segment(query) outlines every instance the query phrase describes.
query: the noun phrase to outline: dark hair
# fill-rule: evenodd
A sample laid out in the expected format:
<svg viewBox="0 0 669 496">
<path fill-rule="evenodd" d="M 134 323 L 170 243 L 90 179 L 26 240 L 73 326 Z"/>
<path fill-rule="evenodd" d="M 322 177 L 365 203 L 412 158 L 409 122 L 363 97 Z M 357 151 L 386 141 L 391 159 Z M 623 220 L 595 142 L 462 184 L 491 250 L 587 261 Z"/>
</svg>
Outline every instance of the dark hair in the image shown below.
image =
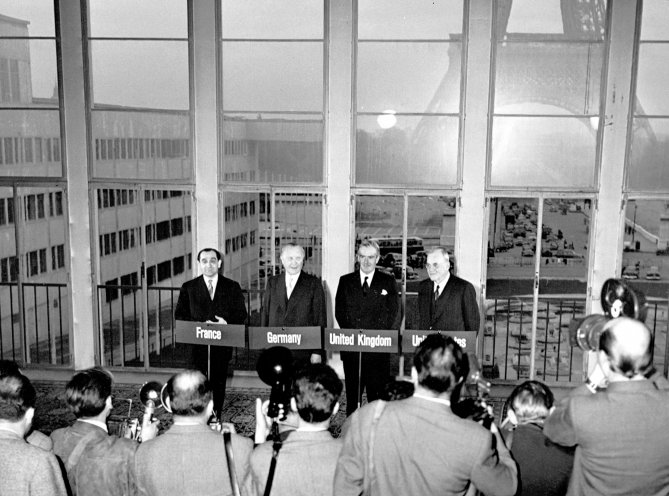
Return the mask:
<svg viewBox="0 0 669 496">
<path fill-rule="evenodd" d="M 173 414 L 181 416 L 197 416 L 203 413 L 206 409 L 213 397 L 212 389 L 210 383 L 202 372 L 195 370 L 188 370 L 176 374 L 168 380 L 166 388 L 170 401 L 170 406 Z"/>
<path fill-rule="evenodd" d="M 414 387 L 413 383 L 405 379 L 398 379 L 394 377 L 385 384 L 380 394 L 379 398 L 386 401 L 393 401 L 407 398 L 413 395 L 414 391 Z"/>
<path fill-rule="evenodd" d="M 0 419 L 7 420 L 14 422 L 21 420 L 29 409 L 35 407 L 36 399 L 36 392 L 28 378 L 19 373 L 5 373 L 0 376 Z"/>
<path fill-rule="evenodd" d="M 203 252 L 205 252 L 210 251 L 215 253 L 217 258 L 217 260 L 222 261 L 222 257 L 220 252 L 217 249 L 213 248 L 203 248 L 198 252 L 197 259 L 199 262 Z"/>
<path fill-rule="evenodd" d="M 18 363 L 14 361 L 10 360 L 0 360 L 0 375 L 15 374 L 20 374 L 20 367 Z"/>
<path fill-rule="evenodd" d="M 292 394 L 296 401 L 299 416 L 305 421 L 311 423 L 323 422 L 330 418 L 342 392 L 343 387 L 342 382 L 330 365 L 318 364 L 308 364 L 296 371 L 293 377 Z"/>
<path fill-rule="evenodd" d="M 414 357 L 414 363 L 418 376 L 418 384 L 436 393 L 442 393 L 450 391 L 467 375 L 469 370 L 468 363 L 460 346 L 450 337 L 435 333 L 427 336 L 416 349 Z"/>
<path fill-rule="evenodd" d="M 514 411 L 520 424 L 535 421 L 541 421 L 547 417 L 554 403 L 554 395 L 548 386 L 538 381 L 530 380 L 522 383 L 514 388 L 507 401 L 508 408 Z"/>
<path fill-rule="evenodd" d="M 111 374 L 102 368 L 96 367 L 75 374 L 66 386 L 65 397 L 67 403 L 71 410 L 77 418 L 85 417 L 94 417 L 100 414 L 105 408 L 107 398 L 111 395 L 113 380 Z"/>
</svg>

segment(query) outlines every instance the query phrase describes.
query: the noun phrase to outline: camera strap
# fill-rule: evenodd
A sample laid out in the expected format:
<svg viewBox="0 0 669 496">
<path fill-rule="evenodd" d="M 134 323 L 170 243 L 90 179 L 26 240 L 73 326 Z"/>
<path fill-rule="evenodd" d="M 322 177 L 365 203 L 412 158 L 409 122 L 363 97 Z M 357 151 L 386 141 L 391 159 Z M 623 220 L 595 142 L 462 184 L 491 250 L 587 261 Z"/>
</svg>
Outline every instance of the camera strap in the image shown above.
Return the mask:
<svg viewBox="0 0 669 496">
<path fill-rule="evenodd" d="M 231 438 L 231 432 L 227 430 L 223 431 L 223 435 L 225 447 L 228 471 L 232 489 L 234 496 L 240 496 L 241 494 L 236 474 Z"/>
<path fill-rule="evenodd" d="M 272 427 L 273 446 L 272 457 L 264 492 L 264 496 L 269 496 L 270 494 L 279 453 L 283 443 L 288 436 L 293 431 L 286 431 L 282 433 L 279 433 L 278 428 L 278 423 L 274 420 Z"/>
<path fill-rule="evenodd" d="M 364 476 L 364 484 L 363 495 L 367 496 L 371 495 L 372 479 L 374 476 L 374 469 L 373 448 L 375 439 L 376 427 L 386 405 L 386 401 L 378 400 L 376 403 L 370 429 L 368 451 L 368 462 L 366 468 L 366 472 Z"/>
</svg>

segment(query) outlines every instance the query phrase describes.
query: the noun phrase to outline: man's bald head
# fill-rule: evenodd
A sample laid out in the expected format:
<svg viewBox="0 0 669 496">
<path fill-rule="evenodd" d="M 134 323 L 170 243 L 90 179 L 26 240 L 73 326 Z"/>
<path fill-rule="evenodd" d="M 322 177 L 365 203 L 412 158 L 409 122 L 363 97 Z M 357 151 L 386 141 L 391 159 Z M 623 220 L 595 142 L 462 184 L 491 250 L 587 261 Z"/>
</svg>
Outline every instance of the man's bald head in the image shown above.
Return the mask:
<svg viewBox="0 0 669 496">
<path fill-rule="evenodd" d="M 653 341 L 650 330 L 640 321 L 626 317 L 620 317 L 611 320 L 607 323 L 600 338 L 599 348 L 606 354 L 609 359 L 612 371 L 629 378 L 645 373 L 651 364 Z"/>
<path fill-rule="evenodd" d="M 211 386 L 209 382 L 201 372 L 196 370 L 188 370 L 174 375 L 167 383 L 167 392 L 169 396 L 171 409 L 174 415 L 185 416 L 198 416 L 206 412 L 207 406 L 212 400 L 213 396 Z"/>
</svg>

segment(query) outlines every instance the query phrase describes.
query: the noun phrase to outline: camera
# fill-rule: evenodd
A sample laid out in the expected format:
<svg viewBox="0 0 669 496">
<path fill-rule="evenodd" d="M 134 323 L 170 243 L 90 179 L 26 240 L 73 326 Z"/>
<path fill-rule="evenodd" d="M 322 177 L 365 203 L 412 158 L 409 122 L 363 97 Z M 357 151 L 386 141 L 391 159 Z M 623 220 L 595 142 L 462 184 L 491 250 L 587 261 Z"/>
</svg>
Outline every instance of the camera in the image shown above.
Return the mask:
<svg viewBox="0 0 669 496">
<path fill-rule="evenodd" d="M 280 346 L 274 346 L 264 350 L 258 359 L 256 368 L 259 376 L 263 382 L 271 387 L 270 399 L 268 409 L 268 416 L 274 419 L 278 418 L 281 407 L 278 405 L 283 405 L 284 414 L 280 420 L 285 420 L 286 414 L 289 408 L 293 369 L 293 361 L 292 352 L 287 348 Z"/>
<path fill-rule="evenodd" d="M 468 418 L 480 423 L 489 430 L 494 419 L 491 408 L 488 402 L 491 386 L 482 376 L 478 360 L 473 353 L 466 353 L 466 357 L 469 371 L 467 376 L 455 393 L 453 397 L 452 410 L 456 415 L 462 418 Z"/>
<path fill-rule="evenodd" d="M 585 351 L 596 351 L 599 347 L 599 339 L 608 321 L 621 316 L 631 317 L 644 323 L 647 312 L 647 302 L 643 293 L 630 287 L 624 280 L 611 278 L 603 283 L 600 300 L 605 314 L 592 314 L 580 319 L 574 319 L 570 322 L 569 329 L 570 344 L 578 347 Z"/>
</svg>

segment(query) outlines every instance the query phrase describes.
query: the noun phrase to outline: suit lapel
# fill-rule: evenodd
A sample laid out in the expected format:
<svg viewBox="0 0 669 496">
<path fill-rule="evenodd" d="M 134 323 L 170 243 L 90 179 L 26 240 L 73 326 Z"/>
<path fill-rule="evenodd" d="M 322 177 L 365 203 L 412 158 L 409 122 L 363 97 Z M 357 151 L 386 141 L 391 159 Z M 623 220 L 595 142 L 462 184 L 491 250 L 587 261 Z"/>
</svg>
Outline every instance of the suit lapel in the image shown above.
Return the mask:
<svg viewBox="0 0 669 496">
<path fill-rule="evenodd" d="M 433 319 L 433 323 L 434 322 L 438 321 L 445 312 L 446 314 L 446 303 L 451 297 L 452 292 L 453 288 L 453 275 L 451 274 L 446 284 L 439 297 L 435 303 L 435 311 Z"/>
<path fill-rule="evenodd" d="M 284 308 L 287 308 L 288 302 L 286 287 L 286 273 L 282 272 L 277 280 L 278 284 L 278 288 L 277 289 L 279 300 L 284 302 Z"/>
</svg>

